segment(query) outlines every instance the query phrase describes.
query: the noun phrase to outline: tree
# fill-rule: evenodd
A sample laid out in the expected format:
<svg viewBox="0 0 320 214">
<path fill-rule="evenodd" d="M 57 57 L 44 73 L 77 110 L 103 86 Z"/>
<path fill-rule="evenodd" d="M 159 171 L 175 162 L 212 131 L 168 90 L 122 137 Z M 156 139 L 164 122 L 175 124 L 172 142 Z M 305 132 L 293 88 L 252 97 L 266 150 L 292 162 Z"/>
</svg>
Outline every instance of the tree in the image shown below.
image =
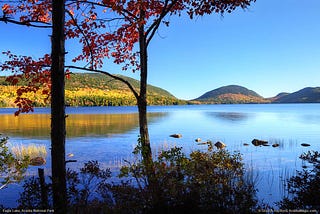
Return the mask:
<svg viewBox="0 0 320 214">
<path fill-rule="evenodd" d="M 17 24 L 35 27 L 51 27 L 47 24 L 51 22 L 50 10 L 52 10 L 52 48 L 51 57 L 48 54 L 36 61 L 29 57 L 19 57 L 8 52 L 4 53 L 12 60 L 1 66 L 2 70 L 18 71 L 13 75 L 7 79 L 13 83 L 17 83 L 20 80 L 29 79 L 29 86 L 19 88 L 17 92 L 18 96 L 16 102 L 19 108 L 16 115 L 22 112 L 27 112 L 32 109 L 32 103 L 27 99 L 23 97 L 23 93 L 35 92 L 41 88 L 38 84 L 45 83 L 51 90 L 51 145 L 52 169 L 53 191 L 53 200 L 55 211 L 59 213 L 66 213 L 67 207 L 66 182 L 65 151 L 65 137 L 66 133 L 65 116 L 64 83 L 65 73 L 64 69 L 65 53 L 64 45 L 65 41 L 64 29 L 65 13 L 65 4 L 64 0 L 49 1 L 47 0 L 41 2 L 35 1 L 21 1 L 15 6 L 7 4 L 2 5 L 3 16 L 0 21 L 9 22 Z M 18 20 L 13 19 L 12 16 L 18 14 L 21 16 Z M 49 90 L 44 89 L 42 92 L 49 95 Z M 48 66 L 51 67 L 50 78 L 49 73 Z"/>
<path fill-rule="evenodd" d="M 213 0 L 209 1 L 195 0 L 112 0 L 91 1 L 89 0 L 68 0 L 66 4 L 67 8 L 66 12 L 70 18 L 66 21 L 66 35 L 67 39 L 78 39 L 82 46 L 82 52 L 72 60 L 74 62 L 83 61 L 87 61 L 88 65 L 84 67 L 71 65 L 66 67 L 75 69 L 79 69 L 103 73 L 123 82 L 130 88 L 137 100 L 139 113 L 141 153 L 150 175 L 150 180 L 152 183 L 153 166 L 147 119 L 147 88 L 148 66 L 148 47 L 154 36 L 161 25 L 169 26 L 169 17 L 175 15 L 180 16 L 185 12 L 191 19 L 195 16 L 201 16 L 216 13 L 220 14 L 229 13 L 239 7 L 245 9 L 256 0 Z M 113 58 L 114 63 L 123 65 L 123 70 L 131 69 L 133 72 L 140 71 L 140 86 L 139 91 L 123 79 L 102 70 L 101 71 L 105 58 Z M 37 5 L 37 1 L 31 1 L 31 4 Z"/>
<path fill-rule="evenodd" d="M 77 1 L 77 6 L 70 9 L 69 15 L 71 18 L 66 24 L 70 38 L 78 38 L 83 47 L 80 55 L 74 58 L 74 62 L 81 60 L 86 60 L 89 64 L 88 68 L 83 68 L 72 66 L 70 68 L 84 69 L 101 73 L 112 76 L 110 73 L 96 69 L 102 68 L 104 58 L 112 56 L 115 64 L 123 64 L 123 70 L 132 69 L 133 72 L 140 71 L 140 88 L 138 92 L 127 82 L 122 79 L 117 77 L 117 79 L 126 83 L 137 99 L 139 114 L 141 153 L 145 164 L 149 166 L 149 170 L 152 176 L 152 154 L 149 137 L 147 117 L 147 88 L 148 66 L 148 47 L 159 27 L 163 24 L 169 27 L 169 21 L 168 17 L 175 15 L 181 16 L 184 11 L 191 19 L 195 16 L 202 16 L 207 14 L 216 13 L 223 14 L 227 12 L 229 13 L 239 7 L 246 8 L 256 0 L 223 0 L 213 1 L 191 0 L 157 0 L 145 1 L 141 0 L 137 1 L 131 0 L 124 1 L 120 0 L 110 1 L 106 0 L 98 1 Z M 82 20 L 80 15 L 73 12 L 80 8 L 80 12 L 85 15 Z"/>
<path fill-rule="evenodd" d="M 65 0 L 56 0 L 52 2 L 52 50 L 51 57 L 52 61 L 51 68 L 51 143 L 52 170 L 53 192 L 53 201 L 55 210 L 60 213 L 66 213 L 67 211 L 66 169 L 65 152 L 66 125 L 65 104 L 65 34 L 64 30 L 65 14 Z"/>
</svg>

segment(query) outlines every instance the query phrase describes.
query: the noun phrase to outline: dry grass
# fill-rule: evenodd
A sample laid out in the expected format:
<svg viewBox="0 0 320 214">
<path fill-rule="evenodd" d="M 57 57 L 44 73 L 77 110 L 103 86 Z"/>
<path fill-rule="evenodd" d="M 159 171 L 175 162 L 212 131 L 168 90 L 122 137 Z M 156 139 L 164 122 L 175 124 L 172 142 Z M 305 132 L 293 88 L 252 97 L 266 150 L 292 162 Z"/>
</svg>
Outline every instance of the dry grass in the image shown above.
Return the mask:
<svg viewBox="0 0 320 214">
<path fill-rule="evenodd" d="M 11 150 L 14 155 L 17 159 L 22 159 L 27 156 L 31 159 L 38 157 L 41 157 L 45 159 L 47 155 L 47 151 L 45 145 L 42 145 L 31 144 L 27 145 L 18 145 L 12 146 Z"/>
</svg>

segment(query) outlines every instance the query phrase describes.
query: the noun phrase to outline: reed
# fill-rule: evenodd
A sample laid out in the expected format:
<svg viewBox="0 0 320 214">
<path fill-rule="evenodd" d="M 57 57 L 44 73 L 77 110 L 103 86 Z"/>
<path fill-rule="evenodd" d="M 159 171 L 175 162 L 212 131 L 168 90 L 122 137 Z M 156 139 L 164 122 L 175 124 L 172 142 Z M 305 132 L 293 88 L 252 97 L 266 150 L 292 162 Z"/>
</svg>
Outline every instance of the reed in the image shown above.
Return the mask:
<svg viewBox="0 0 320 214">
<path fill-rule="evenodd" d="M 28 158 L 31 159 L 38 157 L 46 158 L 47 154 L 46 146 L 41 144 L 41 145 L 32 144 L 26 145 L 22 145 L 22 144 L 20 145 L 15 145 L 11 147 L 11 150 L 16 159 L 22 160 L 26 157 L 30 157 Z"/>
</svg>

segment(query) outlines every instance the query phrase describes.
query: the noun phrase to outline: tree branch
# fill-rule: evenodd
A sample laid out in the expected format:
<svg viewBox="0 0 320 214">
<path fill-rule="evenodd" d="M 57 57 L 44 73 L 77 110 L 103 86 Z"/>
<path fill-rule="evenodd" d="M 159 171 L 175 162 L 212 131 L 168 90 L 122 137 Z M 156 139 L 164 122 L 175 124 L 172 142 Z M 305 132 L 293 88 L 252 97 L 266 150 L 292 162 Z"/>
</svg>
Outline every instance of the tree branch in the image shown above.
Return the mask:
<svg viewBox="0 0 320 214">
<path fill-rule="evenodd" d="M 94 60 L 93 51 L 87 37 L 83 31 L 78 24 L 76 20 L 70 12 L 69 10 L 66 10 L 67 14 L 70 16 L 73 21 L 75 25 L 81 33 L 82 34 L 89 49 L 91 56 L 91 66 L 93 69 Z"/>
<path fill-rule="evenodd" d="M 79 3 L 90 4 L 91 4 L 95 6 L 105 7 L 113 10 L 114 12 L 118 12 L 122 15 L 129 20 L 132 18 L 137 20 L 138 18 L 134 14 L 127 10 L 123 8 L 122 7 L 121 11 L 116 11 L 110 6 L 104 4 L 100 2 L 96 2 L 84 0 L 79 0 L 75 2 Z"/>
<path fill-rule="evenodd" d="M 8 182 L 0 186 L 0 190 L 6 187 L 10 182 L 8 180 Z"/>
<path fill-rule="evenodd" d="M 11 23 L 15 24 L 20 25 L 31 27 L 42 28 L 51 28 L 53 27 L 49 24 L 44 22 L 37 22 L 33 21 L 33 22 L 28 21 L 24 21 L 22 22 L 11 19 L 7 18 L 9 17 L 2 16 L 4 17 L 0 17 L 0 21 L 3 22 L 7 23 Z M 46 25 L 41 25 L 31 24 L 33 23 L 37 23 L 48 24 Z"/>
<path fill-rule="evenodd" d="M 92 72 L 104 74 L 117 80 L 122 82 L 128 86 L 128 87 L 132 92 L 137 100 L 138 100 L 140 96 L 139 95 L 138 93 L 130 83 L 126 80 L 118 76 L 112 74 L 108 72 L 100 70 L 86 68 L 82 67 L 74 66 L 65 66 L 65 68 L 67 68 L 71 69 L 71 68 L 79 70 L 90 71 Z"/>
<path fill-rule="evenodd" d="M 173 7 L 178 1 L 177 0 L 173 0 L 171 4 L 169 6 L 169 0 L 166 0 L 165 3 L 164 7 L 161 14 L 160 14 L 159 18 L 155 20 L 151 26 L 147 29 L 146 34 L 147 41 L 146 45 L 148 46 L 153 37 L 158 29 L 163 19 L 170 11 Z M 149 33 L 151 35 L 148 37 Z"/>
</svg>

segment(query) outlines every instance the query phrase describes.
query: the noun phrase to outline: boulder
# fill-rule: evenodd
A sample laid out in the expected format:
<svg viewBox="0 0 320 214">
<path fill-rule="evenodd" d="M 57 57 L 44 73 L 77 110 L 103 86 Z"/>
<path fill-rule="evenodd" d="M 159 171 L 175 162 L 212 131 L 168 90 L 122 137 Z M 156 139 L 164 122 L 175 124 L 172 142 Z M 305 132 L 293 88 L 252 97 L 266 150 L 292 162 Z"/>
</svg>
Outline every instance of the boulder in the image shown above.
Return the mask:
<svg viewBox="0 0 320 214">
<path fill-rule="evenodd" d="M 214 144 L 218 149 L 222 149 L 226 147 L 226 144 L 222 143 L 224 142 L 219 141 Z"/>
<path fill-rule="evenodd" d="M 195 142 L 201 142 L 201 138 L 197 138 L 196 140 L 195 138 Z"/>
<path fill-rule="evenodd" d="M 68 157 L 73 157 L 75 155 L 72 153 L 67 154 Z"/>
<path fill-rule="evenodd" d="M 256 146 L 262 146 L 262 145 L 266 146 L 268 143 L 268 142 L 263 140 L 253 139 L 252 142 L 253 145 Z"/>
<path fill-rule="evenodd" d="M 177 138 L 181 138 L 183 136 L 180 134 L 173 134 L 171 135 L 170 136 L 170 137 Z"/>
<path fill-rule="evenodd" d="M 30 165 L 35 166 L 40 166 L 45 164 L 46 162 L 46 160 L 42 157 L 36 157 L 31 159 L 30 160 Z"/>
</svg>

